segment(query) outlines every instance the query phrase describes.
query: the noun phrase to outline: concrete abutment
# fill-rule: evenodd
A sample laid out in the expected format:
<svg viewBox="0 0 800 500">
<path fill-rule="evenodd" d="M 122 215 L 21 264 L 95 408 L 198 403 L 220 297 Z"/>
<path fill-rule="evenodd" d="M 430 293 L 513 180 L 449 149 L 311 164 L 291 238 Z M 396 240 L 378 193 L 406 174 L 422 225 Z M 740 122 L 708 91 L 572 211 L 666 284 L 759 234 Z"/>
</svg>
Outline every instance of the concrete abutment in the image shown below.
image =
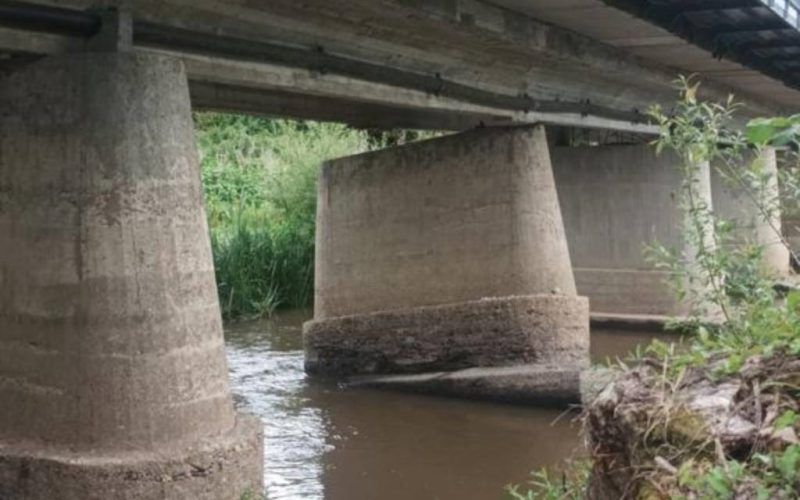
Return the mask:
<svg viewBox="0 0 800 500">
<path fill-rule="evenodd" d="M 171 499 L 238 500 L 245 491 L 261 489 L 263 456 L 260 422 L 234 411 L 229 389 L 220 315 L 202 197 L 186 76 L 181 63 L 166 57 L 128 53 L 84 53 L 42 59 L 0 80 L 0 372 L 0 497 L 18 500 L 95 500 Z"/>
<path fill-rule="evenodd" d="M 319 179 L 316 256 L 315 317 L 305 326 L 306 370 L 321 375 L 408 374 L 479 367 L 536 366 L 573 374 L 589 363 L 588 300 L 577 296 L 543 127 L 481 129 L 324 163 Z"/>
</svg>

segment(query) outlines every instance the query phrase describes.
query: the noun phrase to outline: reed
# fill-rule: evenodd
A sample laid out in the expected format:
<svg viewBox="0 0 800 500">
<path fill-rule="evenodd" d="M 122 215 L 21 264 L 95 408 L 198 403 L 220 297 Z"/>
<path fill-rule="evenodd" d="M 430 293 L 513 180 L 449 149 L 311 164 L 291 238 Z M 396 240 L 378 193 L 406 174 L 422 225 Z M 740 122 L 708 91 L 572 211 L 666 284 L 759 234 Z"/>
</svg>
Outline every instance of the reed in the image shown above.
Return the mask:
<svg viewBox="0 0 800 500">
<path fill-rule="evenodd" d="M 214 113 L 197 113 L 195 119 L 205 199 L 221 306 L 225 319 L 267 315 L 277 308 L 308 307 L 313 299 L 314 225 L 316 208 L 316 178 L 319 165 L 325 160 L 364 151 L 376 143 L 366 133 L 337 124 L 280 120 Z"/>
</svg>

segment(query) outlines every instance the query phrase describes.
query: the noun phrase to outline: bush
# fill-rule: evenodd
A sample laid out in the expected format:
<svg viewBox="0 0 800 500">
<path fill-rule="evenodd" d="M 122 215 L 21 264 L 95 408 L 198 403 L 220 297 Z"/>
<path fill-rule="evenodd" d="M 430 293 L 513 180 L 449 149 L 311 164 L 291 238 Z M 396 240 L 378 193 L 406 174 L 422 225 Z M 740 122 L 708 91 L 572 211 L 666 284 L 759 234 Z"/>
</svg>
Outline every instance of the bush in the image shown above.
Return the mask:
<svg viewBox="0 0 800 500">
<path fill-rule="evenodd" d="M 770 176 L 757 161 L 743 169 L 740 165 L 746 148 L 785 147 L 796 152 L 800 143 L 800 116 L 752 120 L 743 134 L 729 127 L 736 106 L 732 99 L 722 104 L 704 103 L 696 98 L 697 84 L 681 79 L 681 99 L 669 115 L 656 106 L 650 113 L 662 131 L 655 143 L 657 149 L 672 149 L 682 161 L 683 182 L 678 197 L 686 218 L 683 234 L 691 253 L 655 246 L 650 257 L 671 273 L 678 296 L 696 306 L 689 322 L 696 329 L 684 346 L 657 342 L 640 351 L 631 367 L 622 362 L 615 370 L 613 379 L 586 408 L 583 418 L 590 452 L 590 473 L 581 467 L 566 474 L 575 480 L 558 483 L 536 480 L 529 491 L 512 490 L 515 498 L 538 499 L 587 497 L 591 498 L 786 499 L 800 496 L 800 291 L 779 291 L 761 263 L 762 248 L 736 249 L 724 243 L 732 228 L 728 222 L 718 220 L 697 191 L 698 164 L 713 161 L 718 172 L 752 194 L 766 222 L 785 201 L 776 196 L 764 200 L 758 193 L 770 193 Z M 796 203 L 800 188 L 797 168 L 789 167 L 781 174 L 782 192 Z M 710 316 L 721 321 L 702 327 Z"/>
<path fill-rule="evenodd" d="M 212 113 L 197 113 L 195 117 L 206 205 L 219 293 L 223 314 L 226 319 L 269 314 L 277 307 L 305 307 L 311 305 L 313 294 L 314 226 L 315 222 L 317 169 L 324 160 L 361 152 L 368 148 L 368 134 L 341 125 L 268 119 Z"/>
</svg>

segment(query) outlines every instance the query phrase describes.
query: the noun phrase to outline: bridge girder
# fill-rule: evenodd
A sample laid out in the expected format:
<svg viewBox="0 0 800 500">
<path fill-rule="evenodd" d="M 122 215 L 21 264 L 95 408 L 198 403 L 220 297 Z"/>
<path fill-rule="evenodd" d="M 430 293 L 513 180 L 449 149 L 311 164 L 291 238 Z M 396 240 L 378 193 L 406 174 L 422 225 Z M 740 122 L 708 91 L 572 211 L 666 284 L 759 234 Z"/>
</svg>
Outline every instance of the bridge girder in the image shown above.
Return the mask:
<svg viewBox="0 0 800 500">
<path fill-rule="evenodd" d="M 195 107 L 292 117 L 344 121 L 360 126 L 462 129 L 478 125 L 540 122 L 653 133 L 643 113 L 652 103 L 670 104 L 676 95 L 672 83 L 680 71 L 658 65 L 582 36 L 480 0 L 425 2 L 415 0 L 275 1 L 256 3 L 243 0 L 142 0 L 132 4 L 136 49 L 178 54 L 187 66 Z M 47 54 L 81 49 L 94 28 L 88 0 L 38 0 L 31 2 L 0 2 L 0 9 L 13 7 L 29 14 L 27 22 L 0 15 L 0 50 L 16 54 Z M 751 115 L 778 113 L 782 107 L 762 97 L 736 93 Z M 724 98 L 734 90 L 711 81 L 704 86 L 707 98 Z M 56 8 L 51 17 L 35 15 L 43 8 Z M 57 13 L 65 14 L 60 25 Z"/>
</svg>

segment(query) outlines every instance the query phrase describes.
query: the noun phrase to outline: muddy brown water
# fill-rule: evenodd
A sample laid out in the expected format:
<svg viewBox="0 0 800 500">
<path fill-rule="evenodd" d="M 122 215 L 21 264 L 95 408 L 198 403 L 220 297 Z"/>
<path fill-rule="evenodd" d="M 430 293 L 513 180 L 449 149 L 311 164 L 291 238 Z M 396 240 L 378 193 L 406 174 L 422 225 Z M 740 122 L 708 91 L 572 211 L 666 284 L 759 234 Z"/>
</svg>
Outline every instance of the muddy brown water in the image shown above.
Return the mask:
<svg viewBox="0 0 800 500">
<path fill-rule="evenodd" d="M 229 368 L 237 405 L 262 418 L 265 428 L 265 484 L 267 499 L 338 500 L 476 500 L 505 498 L 504 485 L 525 482 L 531 470 L 556 466 L 564 460 L 583 453 L 578 425 L 562 410 L 522 407 L 363 389 L 341 389 L 334 384 L 315 381 L 304 376 L 300 330 L 302 323 L 311 316 L 306 310 L 281 313 L 269 320 L 233 324 L 226 328 Z M 652 333 L 604 330 L 592 331 L 592 354 L 596 361 L 621 356 L 654 337 Z"/>
</svg>

